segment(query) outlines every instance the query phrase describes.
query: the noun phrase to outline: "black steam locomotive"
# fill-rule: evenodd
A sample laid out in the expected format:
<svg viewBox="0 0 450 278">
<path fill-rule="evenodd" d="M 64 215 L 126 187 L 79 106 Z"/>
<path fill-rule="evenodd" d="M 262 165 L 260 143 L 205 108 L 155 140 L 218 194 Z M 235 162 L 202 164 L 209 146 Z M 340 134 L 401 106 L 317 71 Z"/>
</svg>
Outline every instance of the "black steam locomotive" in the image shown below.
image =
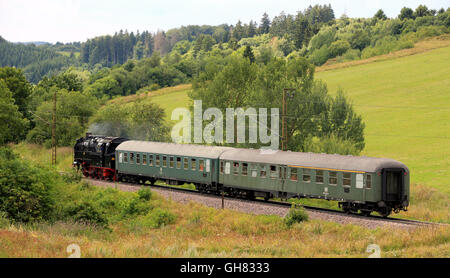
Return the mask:
<svg viewBox="0 0 450 278">
<path fill-rule="evenodd" d="M 100 136 L 94 135 L 87 133 L 85 137 L 78 139 L 74 147 L 74 166 L 83 172 L 84 176 L 98 179 L 109 180 L 117 180 L 115 168 L 115 148 L 121 143 L 128 140 L 127 138 Z"/>
</svg>

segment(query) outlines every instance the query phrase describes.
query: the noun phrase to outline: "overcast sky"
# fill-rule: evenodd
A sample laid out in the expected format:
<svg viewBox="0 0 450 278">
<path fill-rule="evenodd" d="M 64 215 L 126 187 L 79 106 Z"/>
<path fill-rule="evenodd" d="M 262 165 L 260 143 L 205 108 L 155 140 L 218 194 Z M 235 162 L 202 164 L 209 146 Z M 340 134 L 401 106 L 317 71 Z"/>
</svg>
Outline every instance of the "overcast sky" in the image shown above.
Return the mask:
<svg viewBox="0 0 450 278">
<path fill-rule="evenodd" d="M 291 14 L 304 10 L 310 5 L 330 3 L 337 18 L 345 13 L 350 17 L 372 17 L 379 8 L 383 9 L 388 17 L 396 17 L 402 7 L 406 6 L 414 9 L 421 3 L 433 9 L 446 8 L 450 5 L 448 0 L 424 0 L 420 1 L 388 0 L 336 0 L 332 1 L 270 0 L 152 0 L 145 1 L 128 0 L 0 0 L 0 35 L 8 41 L 17 42 L 33 41 L 62 42 L 82 41 L 100 35 L 113 34 L 121 29 L 131 31 L 142 31 L 146 30 L 154 32 L 159 29 L 166 30 L 182 26 L 198 24 L 218 25 L 223 23 L 234 24 L 239 20 L 246 23 L 253 19 L 259 23 L 262 13 L 267 12 L 271 19 L 282 11 Z"/>
</svg>

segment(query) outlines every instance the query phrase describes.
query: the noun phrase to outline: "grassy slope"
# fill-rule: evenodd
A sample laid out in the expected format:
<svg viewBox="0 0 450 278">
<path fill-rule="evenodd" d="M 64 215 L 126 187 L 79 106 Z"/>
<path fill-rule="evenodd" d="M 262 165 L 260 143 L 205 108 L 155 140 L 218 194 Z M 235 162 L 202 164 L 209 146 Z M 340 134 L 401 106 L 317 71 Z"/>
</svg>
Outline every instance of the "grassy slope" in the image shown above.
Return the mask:
<svg viewBox="0 0 450 278">
<path fill-rule="evenodd" d="M 325 81 L 328 85 L 330 92 L 334 93 L 340 88 L 344 89 L 355 105 L 357 112 L 361 114 L 366 125 L 366 146 L 363 152 L 365 156 L 388 157 L 402 161 L 411 169 L 412 182 L 429 185 L 447 193 L 449 192 L 450 172 L 450 68 L 447 63 L 450 59 L 450 47 L 444 47 L 416 55 L 357 66 L 326 71 L 318 72 L 315 77 Z"/>
</svg>

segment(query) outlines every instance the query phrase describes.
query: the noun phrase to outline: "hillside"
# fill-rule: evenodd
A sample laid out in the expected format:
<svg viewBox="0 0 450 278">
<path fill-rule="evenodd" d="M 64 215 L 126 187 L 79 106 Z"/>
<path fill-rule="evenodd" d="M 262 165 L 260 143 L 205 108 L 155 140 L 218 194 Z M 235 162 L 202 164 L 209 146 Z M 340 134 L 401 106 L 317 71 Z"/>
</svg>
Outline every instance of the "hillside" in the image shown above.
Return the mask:
<svg viewBox="0 0 450 278">
<path fill-rule="evenodd" d="M 388 58 L 384 57 L 373 57 L 367 61 L 361 60 L 355 64 L 317 72 L 315 77 L 325 81 L 331 93 L 336 92 L 339 87 L 343 88 L 354 104 L 357 112 L 361 114 L 366 125 L 366 147 L 361 155 L 392 158 L 403 162 L 408 165 L 411 171 L 413 183 L 432 186 L 444 192 L 450 192 L 448 187 L 450 172 L 449 166 L 450 162 L 450 125 L 448 121 L 450 114 L 450 69 L 447 64 L 450 59 L 450 47 L 447 40 L 431 40 L 426 42 L 426 46 L 419 44 L 414 49 L 409 49 L 410 55 L 401 55 L 402 51 L 391 53 Z M 171 112 L 174 108 L 188 105 L 187 93 L 191 87 L 176 87 L 166 93 L 152 93 L 155 102 L 165 108 L 167 113 L 166 117 L 170 118 Z"/>
<path fill-rule="evenodd" d="M 448 187 L 450 172 L 449 166 L 450 160 L 450 125 L 448 121 L 450 114 L 450 69 L 447 64 L 450 59 L 450 47 L 445 47 L 414 55 L 380 62 L 333 70 L 325 71 L 317 73 L 316 77 L 325 81 L 328 85 L 330 92 L 336 92 L 339 87 L 343 88 L 353 101 L 356 111 L 361 114 L 366 124 L 366 146 L 363 154 L 369 156 L 377 156 L 388 157 L 402 161 L 410 167 L 413 183 L 426 184 L 437 188 L 445 192 L 450 192 Z"/>
</svg>

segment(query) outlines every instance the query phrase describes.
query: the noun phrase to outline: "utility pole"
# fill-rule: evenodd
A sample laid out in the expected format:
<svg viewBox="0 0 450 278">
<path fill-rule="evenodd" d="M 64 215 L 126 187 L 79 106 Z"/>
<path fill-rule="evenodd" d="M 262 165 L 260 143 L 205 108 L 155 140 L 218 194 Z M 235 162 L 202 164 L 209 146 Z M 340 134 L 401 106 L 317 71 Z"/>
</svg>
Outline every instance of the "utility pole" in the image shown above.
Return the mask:
<svg viewBox="0 0 450 278">
<path fill-rule="evenodd" d="M 56 166 L 56 90 L 54 90 L 53 100 L 52 127 L 52 165 Z"/>
<path fill-rule="evenodd" d="M 283 89 L 282 102 L 282 135 L 281 146 L 281 150 L 284 151 L 287 149 L 287 140 L 288 142 L 287 133 L 287 124 L 286 120 L 287 108 L 287 103 L 286 98 L 287 96 L 292 97 L 295 90 L 294 88 L 285 88 Z"/>
</svg>

